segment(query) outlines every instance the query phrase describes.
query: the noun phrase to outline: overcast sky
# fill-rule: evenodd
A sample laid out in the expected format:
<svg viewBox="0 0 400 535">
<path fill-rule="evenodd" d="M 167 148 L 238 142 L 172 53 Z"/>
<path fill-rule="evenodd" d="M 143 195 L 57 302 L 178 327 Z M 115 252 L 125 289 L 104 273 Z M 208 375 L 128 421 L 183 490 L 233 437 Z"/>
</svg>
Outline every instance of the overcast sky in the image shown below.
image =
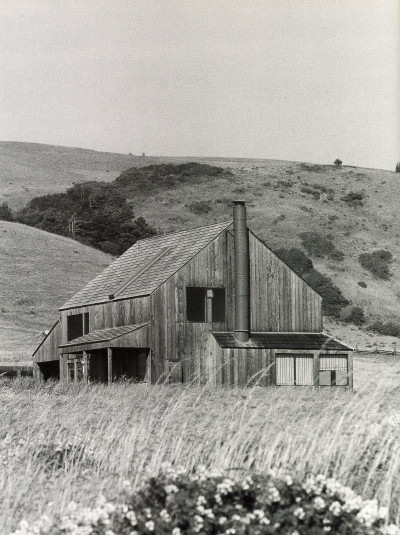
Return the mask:
<svg viewBox="0 0 400 535">
<path fill-rule="evenodd" d="M 106 151 L 172 155 L 255 157 L 330 163 L 338 156 L 345 164 L 392 169 L 400 158 L 399 75 L 399 14 L 398 0 L 46 0 L 0 0 L 0 139 L 83 147 Z"/>
</svg>

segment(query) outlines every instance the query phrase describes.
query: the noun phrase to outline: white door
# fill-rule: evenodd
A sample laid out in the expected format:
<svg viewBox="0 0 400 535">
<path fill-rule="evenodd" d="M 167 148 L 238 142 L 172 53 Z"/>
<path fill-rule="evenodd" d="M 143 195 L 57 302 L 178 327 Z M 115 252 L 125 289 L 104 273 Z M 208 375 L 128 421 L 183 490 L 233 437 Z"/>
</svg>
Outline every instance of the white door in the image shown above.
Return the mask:
<svg viewBox="0 0 400 535">
<path fill-rule="evenodd" d="M 295 383 L 294 360 L 294 356 L 276 356 L 276 385 L 294 385 Z"/>
<path fill-rule="evenodd" d="M 304 386 L 309 385 L 313 385 L 314 383 L 313 369 L 314 369 L 313 361 L 312 357 L 305 356 L 303 357 L 296 357 L 296 385 L 302 385 Z"/>
</svg>

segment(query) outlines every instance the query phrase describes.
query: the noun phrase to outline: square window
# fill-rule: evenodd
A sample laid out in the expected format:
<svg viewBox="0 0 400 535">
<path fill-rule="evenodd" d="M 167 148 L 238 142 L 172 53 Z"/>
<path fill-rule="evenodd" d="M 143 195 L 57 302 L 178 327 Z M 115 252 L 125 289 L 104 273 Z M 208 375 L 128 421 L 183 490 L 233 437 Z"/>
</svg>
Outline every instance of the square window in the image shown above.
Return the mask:
<svg viewBox="0 0 400 535">
<path fill-rule="evenodd" d="M 194 322 L 205 322 L 206 310 L 206 289 L 204 288 L 190 287 L 192 288 L 187 288 L 187 320 Z"/>
<path fill-rule="evenodd" d="M 216 323 L 225 321 L 225 288 L 188 287 L 186 290 L 187 321 L 194 322 L 211 322 Z"/>
</svg>

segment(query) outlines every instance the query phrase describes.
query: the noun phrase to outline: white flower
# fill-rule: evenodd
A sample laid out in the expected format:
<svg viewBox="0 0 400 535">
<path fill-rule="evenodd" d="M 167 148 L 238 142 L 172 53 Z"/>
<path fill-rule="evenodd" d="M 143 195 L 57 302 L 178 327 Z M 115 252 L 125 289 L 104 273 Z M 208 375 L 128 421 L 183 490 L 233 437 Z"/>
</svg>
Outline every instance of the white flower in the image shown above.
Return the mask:
<svg viewBox="0 0 400 535">
<path fill-rule="evenodd" d="M 125 516 L 129 521 L 132 526 L 136 526 L 137 524 L 137 519 L 136 514 L 132 511 L 128 511 L 125 515 Z"/>
<path fill-rule="evenodd" d="M 172 484 L 165 486 L 165 492 L 166 490 L 167 494 L 176 493 L 178 492 L 178 487 L 176 485 Z"/>
<path fill-rule="evenodd" d="M 181 535 L 181 531 L 179 527 L 175 527 L 172 531 L 172 535 Z"/>
<path fill-rule="evenodd" d="M 335 501 L 330 505 L 329 510 L 330 511 L 331 511 L 334 516 L 340 516 L 341 512 L 342 512 L 342 508 L 341 504 L 337 501 Z"/>
<path fill-rule="evenodd" d="M 151 520 L 145 523 L 145 527 L 150 531 L 154 531 L 154 527 L 155 527 L 154 521 Z"/>
<path fill-rule="evenodd" d="M 296 509 L 293 514 L 298 518 L 301 520 L 302 519 L 305 517 L 305 513 L 303 508 L 301 507 L 300 507 Z"/>
<path fill-rule="evenodd" d="M 286 477 L 285 475 L 285 481 L 288 486 L 291 486 L 293 484 L 293 480 L 291 476 L 287 475 Z"/>
<path fill-rule="evenodd" d="M 317 510 L 321 510 L 325 508 L 326 504 L 324 499 L 318 496 L 314 500 L 314 505 Z"/>
<path fill-rule="evenodd" d="M 219 519 L 219 524 L 221 524 L 221 525 L 225 523 L 226 523 L 227 519 L 226 517 L 222 516 Z"/>
</svg>

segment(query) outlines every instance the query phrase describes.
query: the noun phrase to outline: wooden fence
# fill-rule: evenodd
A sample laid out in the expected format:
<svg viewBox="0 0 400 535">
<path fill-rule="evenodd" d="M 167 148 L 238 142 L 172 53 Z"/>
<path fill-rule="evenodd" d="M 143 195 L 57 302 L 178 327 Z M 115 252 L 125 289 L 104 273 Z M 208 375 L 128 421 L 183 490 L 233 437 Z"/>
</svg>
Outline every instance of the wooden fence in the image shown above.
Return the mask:
<svg viewBox="0 0 400 535">
<path fill-rule="evenodd" d="M 33 377 L 33 366 L 28 366 L 12 365 L 6 366 L 8 365 L 0 365 L 0 377 L 27 377 L 25 376 Z"/>
<path fill-rule="evenodd" d="M 396 343 L 393 343 L 391 347 L 381 347 L 376 344 L 372 347 L 367 349 L 365 348 L 360 348 L 357 344 L 354 350 L 354 355 L 363 355 L 374 354 L 389 355 L 398 356 L 397 345 Z"/>
</svg>

